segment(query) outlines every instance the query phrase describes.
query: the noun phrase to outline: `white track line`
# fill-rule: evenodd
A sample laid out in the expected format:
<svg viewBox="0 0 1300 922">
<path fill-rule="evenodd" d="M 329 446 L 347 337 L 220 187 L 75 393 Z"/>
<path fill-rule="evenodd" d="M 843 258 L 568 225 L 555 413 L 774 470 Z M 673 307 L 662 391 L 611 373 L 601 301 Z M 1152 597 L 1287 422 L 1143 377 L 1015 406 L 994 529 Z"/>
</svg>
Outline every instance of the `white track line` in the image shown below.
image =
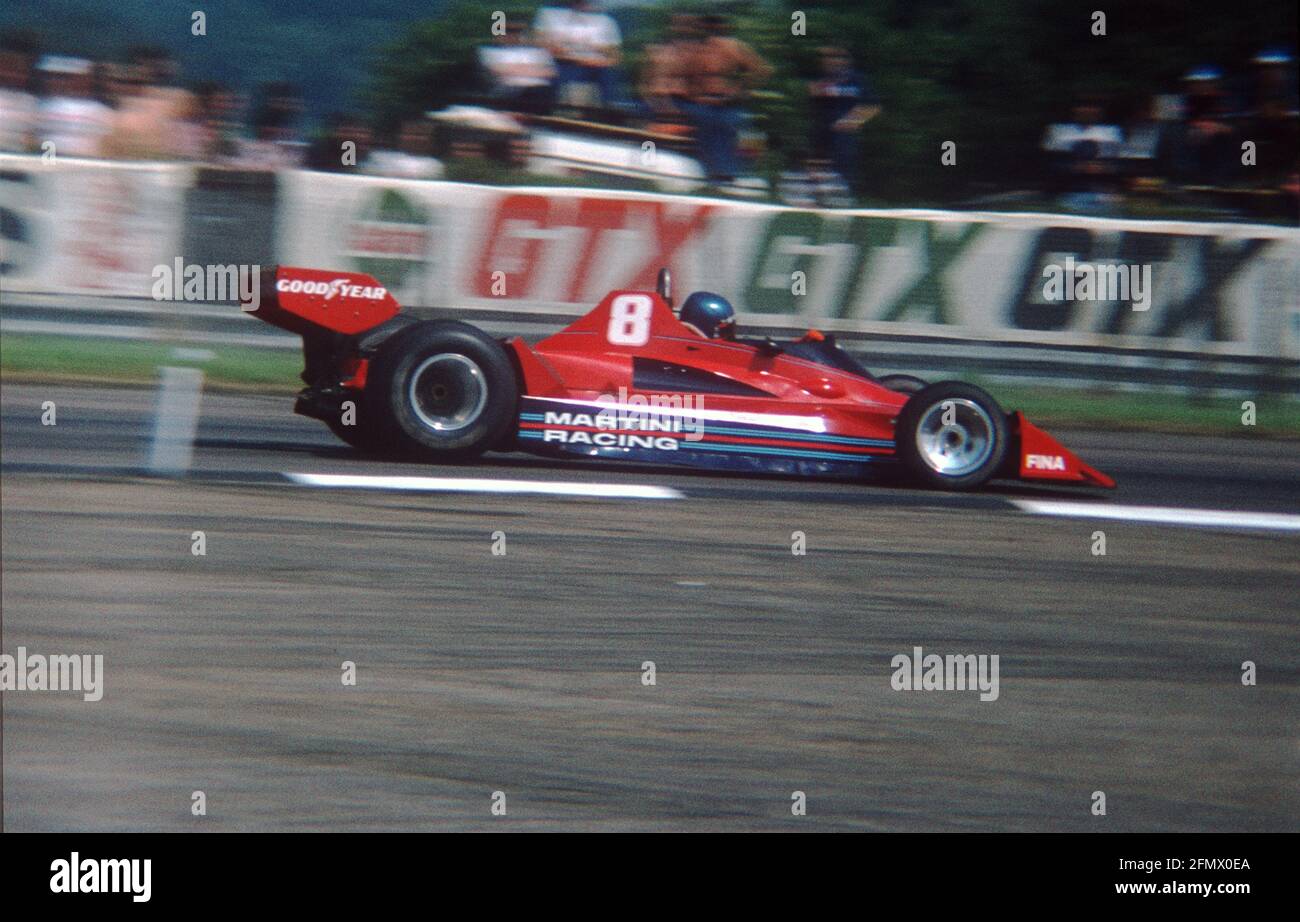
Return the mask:
<svg viewBox="0 0 1300 922">
<path fill-rule="evenodd" d="M 433 492 L 455 492 L 513 494 L 533 494 L 632 499 L 684 499 L 684 494 L 672 488 L 637 484 L 614 484 L 473 478 L 285 473 L 286 477 L 298 484 L 317 487 L 401 490 Z"/>
<path fill-rule="evenodd" d="M 1146 506 L 1130 506 L 1058 501 L 1012 500 L 1015 505 L 1025 512 L 1046 515 L 1123 520 L 1138 522 L 1187 526 L 1300 531 L 1300 515 L 1257 512 L 1237 512 L 1218 510 Z"/>
</svg>

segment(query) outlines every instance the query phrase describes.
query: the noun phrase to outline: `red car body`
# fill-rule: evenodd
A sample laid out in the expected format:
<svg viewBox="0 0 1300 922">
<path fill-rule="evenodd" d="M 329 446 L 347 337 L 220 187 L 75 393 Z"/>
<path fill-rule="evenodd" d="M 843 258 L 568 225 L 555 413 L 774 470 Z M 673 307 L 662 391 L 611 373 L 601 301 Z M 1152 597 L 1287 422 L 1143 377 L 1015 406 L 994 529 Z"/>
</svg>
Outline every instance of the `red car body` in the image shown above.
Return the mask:
<svg viewBox="0 0 1300 922">
<path fill-rule="evenodd" d="M 555 456 L 620 459 L 718 469 L 793 473 L 862 475 L 896 466 L 895 424 L 910 395 L 884 387 L 828 338 L 813 331 L 796 343 L 776 344 L 705 338 L 678 319 L 668 301 L 659 292 L 616 290 L 564 329 L 532 345 L 517 337 L 501 341 L 515 367 L 518 389 L 517 420 L 508 439 L 492 448 Z M 326 420 L 343 396 L 365 392 L 370 356 L 381 343 L 416 322 L 371 276 L 278 266 L 254 315 L 304 336 L 308 384 L 297 410 Z M 1016 411 L 1006 415 L 1009 446 L 997 476 L 1023 480 L 1114 487 L 1114 480 L 1083 461 Z"/>
</svg>

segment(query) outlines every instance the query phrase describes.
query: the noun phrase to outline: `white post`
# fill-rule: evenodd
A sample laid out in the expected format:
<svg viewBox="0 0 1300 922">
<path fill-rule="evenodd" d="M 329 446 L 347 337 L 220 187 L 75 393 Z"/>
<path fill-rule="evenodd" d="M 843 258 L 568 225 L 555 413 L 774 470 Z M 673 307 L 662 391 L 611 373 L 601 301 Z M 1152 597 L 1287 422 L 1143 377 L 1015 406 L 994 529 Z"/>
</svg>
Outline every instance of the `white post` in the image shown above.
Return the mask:
<svg viewBox="0 0 1300 922">
<path fill-rule="evenodd" d="M 202 385 L 204 376 L 202 370 L 196 367 L 160 367 L 161 376 L 148 464 L 150 474 L 178 476 L 188 472 L 192 462 L 194 440 L 197 432 Z"/>
</svg>

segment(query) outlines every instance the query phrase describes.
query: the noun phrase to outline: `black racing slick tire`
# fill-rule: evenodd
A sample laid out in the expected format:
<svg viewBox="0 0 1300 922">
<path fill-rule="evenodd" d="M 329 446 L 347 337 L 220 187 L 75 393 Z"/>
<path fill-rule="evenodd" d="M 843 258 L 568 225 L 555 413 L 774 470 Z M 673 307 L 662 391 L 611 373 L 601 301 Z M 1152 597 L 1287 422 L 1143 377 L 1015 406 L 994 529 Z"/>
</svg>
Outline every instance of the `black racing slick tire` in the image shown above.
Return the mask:
<svg viewBox="0 0 1300 922">
<path fill-rule="evenodd" d="M 973 489 L 983 484 L 999 471 L 1008 450 L 1010 437 L 1006 414 L 988 393 L 977 387 L 960 382 L 948 381 L 929 385 L 912 395 L 899 413 L 895 429 L 896 452 L 908 475 L 925 486 L 948 490 Z"/>
<path fill-rule="evenodd" d="M 501 444 L 517 420 L 518 388 L 514 368 L 503 346 L 477 328 L 459 321 L 428 321 L 402 331 L 386 341 L 370 364 L 365 392 L 367 414 L 378 426 L 378 435 L 400 452 L 432 460 L 454 460 L 470 458 Z"/>
<path fill-rule="evenodd" d="M 927 382 L 915 376 L 904 374 L 891 374 L 877 378 L 876 383 L 892 391 L 907 394 L 913 394 L 927 386 Z"/>
</svg>

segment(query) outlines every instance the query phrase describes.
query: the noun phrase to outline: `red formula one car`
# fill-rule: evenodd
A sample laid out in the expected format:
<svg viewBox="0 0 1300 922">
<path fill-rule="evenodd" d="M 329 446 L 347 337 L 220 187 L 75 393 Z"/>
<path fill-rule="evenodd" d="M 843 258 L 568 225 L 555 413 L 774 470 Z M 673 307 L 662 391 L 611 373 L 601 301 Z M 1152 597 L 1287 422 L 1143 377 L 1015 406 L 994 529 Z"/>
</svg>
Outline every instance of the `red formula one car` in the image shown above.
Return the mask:
<svg viewBox="0 0 1300 922">
<path fill-rule="evenodd" d="M 344 442 L 370 451 L 394 451 L 431 460 L 465 459 L 489 451 L 522 451 L 551 456 L 619 459 L 717 469 L 820 475 L 862 475 L 893 470 L 930 487 L 973 489 L 994 477 L 1113 487 L 1113 479 L 1089 466 L 1017 412 L 1005 413 L 984 390 L 959 382 L 926 383 L 906 376 L 874 377 L 829 337 L 813 331 L 797 341 L 785 343 L 707 337 L 675 316 L 665 271 L 657 291 L 613 290 L 591 312 L 533 346 L 518 337 L 500 341 L 461 321 L 421 320 L 403 311 L 385 287 L 368 275 L 280 266 L 265 280 L 258 304 L 244 306 L 260 319 L 303 336 L 306 368 L 295 412 L 323 420 Z"/>
</svg>

